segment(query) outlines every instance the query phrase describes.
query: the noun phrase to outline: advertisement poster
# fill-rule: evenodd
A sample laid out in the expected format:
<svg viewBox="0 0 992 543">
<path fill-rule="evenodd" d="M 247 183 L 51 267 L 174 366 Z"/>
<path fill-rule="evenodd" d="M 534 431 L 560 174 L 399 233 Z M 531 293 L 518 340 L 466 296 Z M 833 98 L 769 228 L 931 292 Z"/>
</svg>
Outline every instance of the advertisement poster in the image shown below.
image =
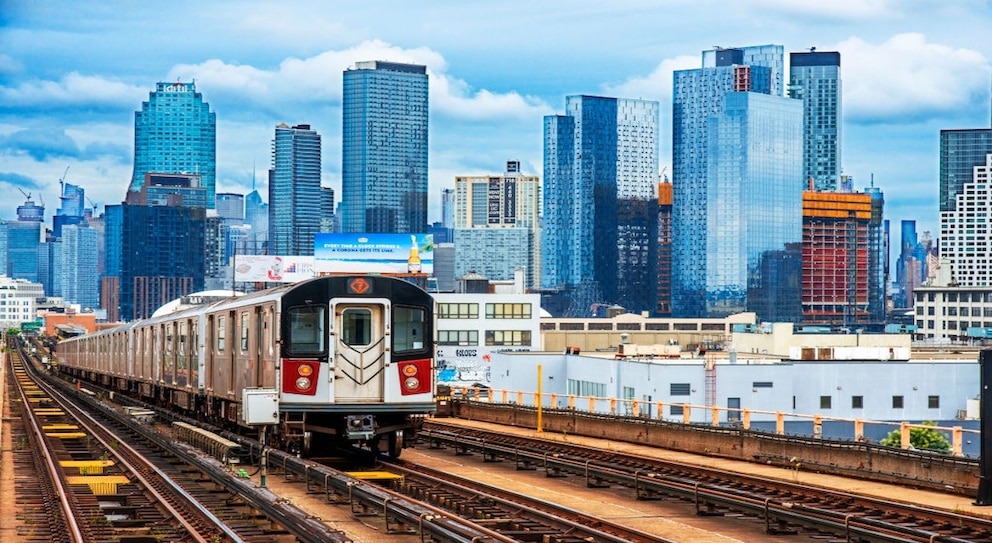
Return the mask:
<svg viewBox="0 0 992 543">
<path fill-rule="evenodd" d="M 316 276 L 314 268 L 314 258 L 310 256 L 243 255 L 239 255 L 234 258 L 234 281 L 239 282 L 268 282 L 291 283 L 312 278 Z"/>
<path fill-rule="evenodd" d="M 348 233 L 317 233 L 315 237 L 314 264 L 318 273 L 433 273 L 433 236 L 429 234 L 370 234 Z"/>
</svg>

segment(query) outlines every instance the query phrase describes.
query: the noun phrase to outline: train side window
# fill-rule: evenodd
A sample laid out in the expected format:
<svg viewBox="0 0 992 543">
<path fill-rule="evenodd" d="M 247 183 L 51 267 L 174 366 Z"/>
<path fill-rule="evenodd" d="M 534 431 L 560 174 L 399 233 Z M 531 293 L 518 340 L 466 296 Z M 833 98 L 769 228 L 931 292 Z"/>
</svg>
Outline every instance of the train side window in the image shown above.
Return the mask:
<svg viewBox="0 0 992 543">
<path fill-rule="evenodd" d="M 426 327 L 426 312 L 423 308 L 405 307 L 393 307 L 393 313 L 394 321 L 392 331 L 393 350 L 398 353 L 408 351 L 424 350 Z"/>
<path fill-rule="evenodd" d="M 294 353 L 321 353 L 325 351 L 325 317 L 326 307 L 322 305 L 295 307 L 289 309 L 289 332 L 288 351 Z"/>
<path fill-rule="evenodd" d="M 247 353 L 249 346 L 249 312 L 241 312 L 241 328 L 240 332 L 241 334 L 240 341 L 241 345 L 240 345 L 242 353 Z"/>
<path fill-rule="evenodd" d="M 223 352 L 225 349 L 225 342 L 226 318 L 222 316 L 217 318 L 216 340 L 217 350 L 219 352 Z"/>
<path fill-rule="evenodd" d="M 368 345 L 371 343 L 372 328 L 372 315 L 370 309 L 358 308 L 353 308 L 349 309 L 345 309 L 342 314 L 342 339 L 345 344 L 353 346 Z"/>
</svg>

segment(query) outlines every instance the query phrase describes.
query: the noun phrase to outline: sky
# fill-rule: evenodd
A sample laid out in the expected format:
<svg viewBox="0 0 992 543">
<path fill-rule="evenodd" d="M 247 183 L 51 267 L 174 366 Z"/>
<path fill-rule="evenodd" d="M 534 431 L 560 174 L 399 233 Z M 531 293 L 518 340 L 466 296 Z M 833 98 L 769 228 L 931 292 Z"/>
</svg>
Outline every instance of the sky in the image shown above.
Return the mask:
<svg viewBox="0 0 992 543">
<path fill-rule="evenodd" d="M 992 80 L 992 2 L 985 0 L 834 0 L 816 3 L 798 0 L 528 1 L 473 2 L 441 0 L 418 2 L 384 0 L 373 2 L 236 0 L 147 2 L 132 0 L 89 2 L 42 0 L 0 0 L 0 220 L 14 219 L 26 193 L 45 204 L 48 218 L 58 209 L 59 179 L 82 186 L 94 207 L 121 203 L 133 169 L 134 115 L 159 81 L 193 81 L 217 117 L 217 192 L 248 193 L 255 185 L 267 201 L 266 172 L 271 162 L 271 143 L 277 123 L 308 124 L 322 136 L 322 184 L 333 187 L 340 201 L 342 71 L 362 60 L 383 60 L 425 64 L 429 74 L 429 222 L 440 221 L 440 190 L 454 187 L 454 176 L 502 173 L 506 160 L 521 160 L 524 173 L 543 175 L 543 116 L 563 113 L 566 95 L 587 94 L 660 101 L 659 168 L 671 172 L 672 72 L 701 67 L 701 51 L 718 47 L 782 44 L 786 52 L 840 51 L 843 92 L 842 164 L 859 192 L 872 183 L 885 193 L 885 217 L 892 222 L 891 239 L 898 240 L 900 220 L 916 219 L 918 232 L 938 233 L 938 145 L 940 129 L 989 128 Z"/>
</svg>

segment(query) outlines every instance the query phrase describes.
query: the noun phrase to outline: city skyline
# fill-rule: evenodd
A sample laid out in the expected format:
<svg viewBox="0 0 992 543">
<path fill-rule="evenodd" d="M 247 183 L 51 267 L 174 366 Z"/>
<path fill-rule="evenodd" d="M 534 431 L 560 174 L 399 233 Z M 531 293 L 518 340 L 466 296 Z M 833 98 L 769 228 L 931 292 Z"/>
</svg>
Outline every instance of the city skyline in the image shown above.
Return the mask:
<svg viewBox="0 0 992 543">
<path fill-rule="evenodd" d="M 15 196 L 0 208 L 0 219 L 13 219 L 22 200 L 16 186 L 45 201 L 47 218 L 56 211 L 59 179 L 81 186 L 89 199 L 101 206 L 122 202 L 133 167 L 134 115 L 157 81 L 194 82 L 217 116 L 217 192 L 249 193 L 254 169 L 263 171 L 269 160 L 272 125 L 308 123 L 325 136 L 321 182 L 341 193 L 341 72 L 359 61 L 374 59 L 425 64 L 430 78 L 429 222 L 440 221 L 441 189 L 452 187 L 456 176 L 499 173 L 506 159 L 521 160 L 523 173 L 543 176 L 542 117 L 562 113 L 565 95 L 584 94 L 660 101 L 659 169 L 671 172 L 673 70 L 698 67 L 700 51 L 719 45 L 782 44 L 785 52 L 838 51 L 843 57 L 844 173 L 853 176 L 856 192 L 874 182 L 886 193 L 886 218 L 896 225 L 903 219 L 917 220 L 918 230 L 938 234 L 938 141 L 940 129 L 989 128 L 992 44 L 976 39 L 992 19 L 987 3 L 963 1 L 946 6 L 920 2 L 851 1 L 809 6 L 775 0 L 745 2 L 723 7 L 719 18 L 691 1 L 666 4 L 631 2 L 609 7 L 579 1 L 565 13 L 551 6 L 510 3 L 483 7 L 452 3 L 429 12 L 401 3 L 383 3 L 373 19 L 368 7 L 297 2 L 288 7 L 219 3 L 166 6 L 122 4 L 78 5 L 65 2 L 32 3 L 4 0 L 0 29 L 0 185 Z M 193 8 L 211 32 L 189 32 L 189 14 Z M 259 191 L 266 192 L 264 175 L 257 176 Z"/>
</svg>

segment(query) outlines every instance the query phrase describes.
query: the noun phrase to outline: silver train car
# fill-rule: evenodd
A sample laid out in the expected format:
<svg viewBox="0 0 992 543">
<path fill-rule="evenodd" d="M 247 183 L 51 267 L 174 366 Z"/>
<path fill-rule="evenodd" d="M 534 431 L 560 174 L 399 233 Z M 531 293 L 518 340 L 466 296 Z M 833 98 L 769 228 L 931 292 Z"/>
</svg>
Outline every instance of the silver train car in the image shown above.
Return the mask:
<svg viewBox="0 0 992 543">
<path fill-rule="evenodd" d="M 425 417 L 435 412 L 436 327 L 434 299 L 421 288 L 400 278 L 375 275 L 326 276 L 161 315 L 108 330 L 62 340 L 57 349 L 59 371 L 162 406 L 168 406 L 210 422 L 233 427 L 244 426 L 241 401 L 243 389 L 273 389 L 278 392 L 279 422 L 268 430 L 271 444 L 307 455 L 317 454 L 327 447 L 356 442 L 397 457 Z"/>
</svg>

